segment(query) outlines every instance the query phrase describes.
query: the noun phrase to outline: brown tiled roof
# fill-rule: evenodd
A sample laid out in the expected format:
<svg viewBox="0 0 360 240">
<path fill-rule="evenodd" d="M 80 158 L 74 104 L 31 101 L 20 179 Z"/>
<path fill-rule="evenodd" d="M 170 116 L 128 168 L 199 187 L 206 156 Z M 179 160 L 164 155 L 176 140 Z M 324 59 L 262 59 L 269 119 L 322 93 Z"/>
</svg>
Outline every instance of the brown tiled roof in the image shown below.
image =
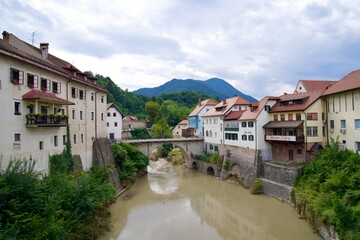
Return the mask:
<svg viewBox="0 0 360 240">
<path fill-rule="evenodd" d="M 313 91 L 324 90 L 328 88 L 337 82 L 338 81 L 326 80 L 299 80 L 302 84 L 305 87 L 306 91 Z"/>
<path fill-rule="evenodd" d="M 236 120 L 240 118 L 241 116 L 246 110 L 243 110 L 239 111 L 230 111 L 224 118 L 224 120 Z"/>
<path fill-rule="evenodd" d="M 116 108 L 119 113 L 120 111 L 120 113 L 122 116 L 123 118 L 125 116 L 121 111 L 116 105 L 116 103 L 115 105 L 112 101 L 112 103 L 108 103 L 107 105 L 107 109 L 108 109 L 112 106 L 114 106 L 114 108 Z"/>
<path fill-rule="evenodd" d="M 177 124 L 179 125 L 189 125 L 189 121 L 186 119 L 182 120 L 182 121 Z"/>
<path fill-rule="evenodd" d="M 22 99 L 25 100 L 33 100 L 40 99 L 49 101 L 54 102 L 60 104 L 66 105 L 66 104 L 70 105 L 74 105 L 74 103 L 58 97 L 53 93 L 32 89 L 27 93 L 22 96 Z"/>
<path fill-rule="evenodd" d="M 247 120 L 256 119 L 258 115 L 264 107 L 269 100 L 280 100 L 280 98 L 278 97 L 266 96 L 257 103 L 257 107 L 256 109 L 252 111 L 251 108 L 246 110 L 246 112 L 244 112 L 240 118 L 240 120 Z M 256 106 L 256 105 L 253 105 L 253 103 L 251 103 L 252 106 Z"/>
<path fill-rule="evenodd" d="M 337 82 L 331 87 L 326 90 L 323 94 L 324 96 L 336 93 L 347 91 L 360 88 L 360 70 L 357 70 L 352 72 Z"/>
<path fill-rule="evenodd" d="M 303 121 L 271 121 L 269 122 L 262 127 L 264 128 L 296 128 L 303 124 Z"/>
<path fill-rule="evenodd" d="M 12 58 L 15 58 L 21 61 L 27 62 L 31 64 L 47 70 L 49 70 L 63 76 L 71 79 L 71 80 L 85 84 L 106 92 L 106 90 L 96 83 L 95 78 L 90 76 L 85 81 L 85 74 L 69 63 L 53 55 L 49 54 L 47 58 L 45 59 L 42 57 L 40 49 L 29 44 L 23 41 L 12 34 L 9 34 L 11 41 L 16 43 L 16 46 L 12 45 L 8 43 L 2 39 L 0 39 L 0 54 L 3 54 Z M 74 72 L 77 72 L 75 77 Z"/>
<path fill-rule="evenodd" d="M 280 97 L 281 100 L 272 107 L 271 112 L 276 112 L 297 111 L 301 111 L 306 109 L 307 108 L 319 98 L 323 92 L 324 91 L 313 91 L 311 92 L 298 93 L 290 94 L 285 94 L 281 96 Z M 298 99 L 303 99 L 303 103 L 301 104 L 297 104 L 291 105 L 281 106 L 281 102 L 283 102 L 293 100 L 300 100 Z"/>
<path fill-rule="evenodd" d="M 214 106 L 216 105 L 216 101 L 215 103 L 212 99 L 205 99 L 207 100 L 202 100 L 199 106 L 198 104 L 193 111 L 189 114 L 189 118 L 191 116 L 195 116 L 206 106 Z"/>
<path fill-rule="evenodd" d="M 238 96 L 234 96 L 234 97 L 226 99 L 222 101 L 215 106 L 203 115 L 203 117 L 212 116 L 222 116 L 228 112 L 233 106 L 242 105 L 249 105 L 250 103 L 249 101 Z M 222 109 L 219 111 L 217 111 L 217 109 Z"/>
</svg>

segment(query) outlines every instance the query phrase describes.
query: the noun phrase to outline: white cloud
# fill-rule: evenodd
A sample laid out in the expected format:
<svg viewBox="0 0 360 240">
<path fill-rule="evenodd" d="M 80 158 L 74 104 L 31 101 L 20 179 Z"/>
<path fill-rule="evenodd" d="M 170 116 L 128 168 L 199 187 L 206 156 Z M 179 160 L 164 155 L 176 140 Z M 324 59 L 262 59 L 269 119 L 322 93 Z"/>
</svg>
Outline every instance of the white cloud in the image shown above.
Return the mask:
<svg viewBox="0 0 360 240">
<path fill-rule="evenodd" d="M 175 78 L 185 78 L 206 79 L 214 76 L 225 79 L 240 90 L 259 99 L 266 95 L 277 95 L 292 91 L 298 79 L 338 79 L 355 69 L 359 68 L 360 14 L 360 5 L 350 0 L 337 1 L 319 0 L 293 1 L 278 0 L 274 1 L 251 1 L 221 0 L 201 1 L 160 0 L 154 1 L 141 0 L 103 1 L 98 0 L 60 1 L 30 0 L 25 2 L 4 0 L 0 2 L 0 19 L 5 30 L 11 32 L 20 38 L 29 41 L 32 32 L 37 31 L 36 42 L 49 42 L 51 52 L 68 61 L 72 62 L 82 70 L 89 70 L 110 77 L 122 88 L 132 90 L 142 87 L 153 87 Z"/>
</svg>

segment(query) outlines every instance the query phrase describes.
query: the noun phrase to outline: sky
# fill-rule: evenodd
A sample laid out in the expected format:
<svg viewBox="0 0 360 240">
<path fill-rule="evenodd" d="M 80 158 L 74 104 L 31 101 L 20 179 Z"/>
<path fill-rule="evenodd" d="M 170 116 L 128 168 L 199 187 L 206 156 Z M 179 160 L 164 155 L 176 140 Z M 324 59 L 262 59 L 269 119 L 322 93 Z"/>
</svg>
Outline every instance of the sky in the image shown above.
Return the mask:
<svg viewBox="0 0 360 240">
<path fill-rule="evenodd" d="M 156 87 L 174 78 L 204 80 L 214 77 L 222 78 L 244 93 L 260 99 L 268 95 L 274 96 L 293 92 L 299 79 L 316 80 L 338 80 L 360 67 L 360 2 L 356 0 L 226 0 L 64 0 L 0 0 L 0 26 L 5 30 L 30 43 L 34 40 L 34 45 L 45 42 L 49 43 L 49 52 L 71 63 L 79 69 L 110 77 L 119 87 L 131 91 L 145 87 Z"/>
</svg>

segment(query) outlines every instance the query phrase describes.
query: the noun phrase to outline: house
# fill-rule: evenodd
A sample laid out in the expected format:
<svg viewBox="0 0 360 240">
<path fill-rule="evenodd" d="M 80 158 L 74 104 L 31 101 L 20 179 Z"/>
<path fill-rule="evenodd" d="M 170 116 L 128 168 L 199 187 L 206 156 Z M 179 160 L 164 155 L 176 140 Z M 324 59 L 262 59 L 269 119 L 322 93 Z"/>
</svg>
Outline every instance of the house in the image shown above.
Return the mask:
<svg viewBox="0 0 360 240">
<path fill-rule="evenodd" d="M 48 161 L 49 155 L 62 153 L 67 140 L 67 134 L 66 127 L 69 126 L 72 151 L 81 161 L 84 169 L 88 169 L 92 166 L 93 156 L 93 141 L 97 138 L 107 137 L 106 120 L 106 90 L 97 84 L 95 78 L 85 74 L 69 63 L 49 53 L 49 43 L 41 43 L 39 49 L 21 40 L 11 33 L 4 31 L 0 40 L 0 90 L 1 112 L 0 121 L 3 127 L 2 135 L 0 139 L 0 154 L 2 158 L 2 167 L 6 167 L 10 159 L 19 158 L 31 158 L 36 159 L 36 170 L 46 173 L 48 169 Z"/>
<path fill-rule="evenodd" d="M 148 121 L 140 120 L 135 116 L 125 116 L 122 121 L 122 139 L 130 139 L 132 138 L 131 131 L 132 129 L 137 128 L 150 128 L 149 123 Z"/>
<path fill-rule="evenodd" d="M 189 137 L 194 135 L 191 135 L 191 130 L 189 128 L 189 120 L 185 119 L 180 122 L 173 128 L 172 133 L 172 137 L 174 138 Z"/>
<path fill-rule="evenodd" d="M 262 127 L 265 129 L 265 140 L 272 145 L 272 155 L 274 160 L 286 162 L 303 162 L 313 157 L 326 141 L 326 130 L 325 111 L 324 104 L 320 97 L 327 88 L 331 87 L 333 82 L 329 81 L 325 84 L 321 84 L 322 87 L 318 88 L 319 83 L 316 81 L 307 82 L 307 90 L 298 92 L 296 89 L 291 95 L 286 93 L 280 97 L 280 100 L 269 110 L 271 120 Z M 301 86 L 301 81 L 297 86 Z"/>
<path fill-rule="evenodd" d="M 122 123 L 123 119 L 125 116 L 124 115 L 117 106 L 113 103 L 109 103 L 108 105 L 107 103 L 107 129 L 108 137 L 110 140 L 117 139 L 121 139 L 122 131 Z"/>
<path fill-rule="evenodd" d="M 250 103 L 249 101 L 238 96 L 235 96 L 231 98 L 225 99 L 216 105 L 208 111 L 202 115 L 204 122 L 204 150 L 212 152 L 213 151 L 219 151 L 220 146 L 223 144 L 225 135 L 224 134 L 224 119 L 227 114 L 232 111 L 238 111 L 245 110 L 249 107 Z"/>
<path fill-rule="evenodd" d="M 202 115 L 208 111 L 216 105 L 216 104 L 213 100 L 209 99 L 203 100 L 199 99 L 198 105 L 195 108 L 189 115 L 188 117 L 189 123 L 189 129 L 191 132 L 190 134 L 193 136 L 200 137 L 204 137 L 204 131 L 203 120 Z"/>
<path fill-rule="evenodd" d="M 326 117 L 324 120 L 328 125 L 328 141 L 331 142 L 331 139 L 335 140 L 339 140 L 342 147 L 352 150 L 358 153 L 360 152 L 360 70 L 357 70 L 350 73 L 327 89 L 322 96 L 325 102 L 326 110 Z"/>
</svg>

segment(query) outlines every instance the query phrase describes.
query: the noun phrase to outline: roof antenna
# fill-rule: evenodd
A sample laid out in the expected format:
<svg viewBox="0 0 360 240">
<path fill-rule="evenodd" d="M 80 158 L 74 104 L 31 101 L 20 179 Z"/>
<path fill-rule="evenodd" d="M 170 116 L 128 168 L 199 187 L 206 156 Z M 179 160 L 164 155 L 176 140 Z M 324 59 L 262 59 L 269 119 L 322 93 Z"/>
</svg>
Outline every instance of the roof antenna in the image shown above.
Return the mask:
<svg viewBox="0 0 360 240">
<path fill-rule="evenodd" d="M 31 38 L 32 45 L 34 45 L 35 41 L 35 39 L 36 31 L 34 31 L 33 33 L 32 31 Z"/>
</svg>

